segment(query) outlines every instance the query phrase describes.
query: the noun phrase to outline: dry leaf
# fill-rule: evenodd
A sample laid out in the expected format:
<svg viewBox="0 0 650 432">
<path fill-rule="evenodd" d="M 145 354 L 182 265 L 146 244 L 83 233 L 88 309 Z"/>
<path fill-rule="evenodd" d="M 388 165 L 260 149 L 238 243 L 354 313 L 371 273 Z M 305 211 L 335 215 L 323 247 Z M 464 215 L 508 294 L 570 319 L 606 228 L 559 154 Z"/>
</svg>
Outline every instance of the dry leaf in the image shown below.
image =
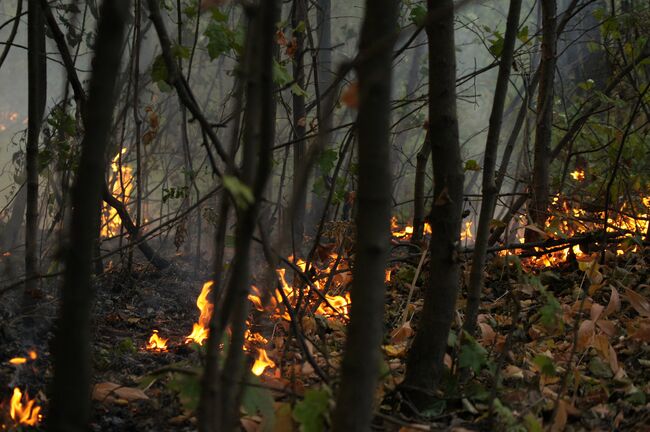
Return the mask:
<svg viewBox="0 0 650 432">
<path fill-rule="evenodd" d="M 407 321 L 400 327 L 394 330 L 391 334 L 391 344 L 399 344 L 404 342 L 408 340 L 413 334 L 413 329 L 411 328 L 410 321 Z"/>
<path fill-rule="evenodd" d="M 109 382 L 104 382 L 95 385 L 92 396 L 94 400 L 102 402 L 113 403 L 120 399 L 126 401 L 127 403 L 138 400 L 146 400 L 150 398 L 139 388 L 125 387 L 115 383 Z"/>
<path fill-rule="evenodd" d="M 641 315 L 645 317 L 650 317 L 650 301 L 641 295 L 630 289 L 625 288 L 625 297 L 630 303 L 635 310 Z"/>
<path fill-rule="evenodd" d="M 578 332 L 578 348 L 581 349 L 588 347 L 595 333 L 595 325 L 594 321 L 590 320 L 584 320 L 580 325 Z"/>
<path fill-rule="evenodd" d="M 610 314 L 611 313 L 619 311 L 621 307 L 620 298 L 619 294 L 615 287 L 611 286 L 611 293 L 609 302 L 606 309 L 604 313 L 604 317 Z"/>
<path fill-rule="evenodd" d="M 341 103 L 350 108 L 359 108 L 359 89 L 358 82 L 355 81 L 348 85 L 344 90 L 341 96 Z"/>
</svg>

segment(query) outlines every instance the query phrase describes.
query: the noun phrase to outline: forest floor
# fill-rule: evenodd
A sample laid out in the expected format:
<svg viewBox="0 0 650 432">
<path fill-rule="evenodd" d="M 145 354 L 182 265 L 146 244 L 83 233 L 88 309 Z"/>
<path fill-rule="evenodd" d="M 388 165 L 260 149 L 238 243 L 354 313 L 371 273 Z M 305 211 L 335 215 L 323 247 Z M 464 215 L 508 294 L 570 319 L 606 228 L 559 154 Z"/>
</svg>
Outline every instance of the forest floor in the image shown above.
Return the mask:
<svg viewBox="0 0 650 432">
<path fill-rule="evenodd" d="M 550 268 L 513 257 L 495 257 L 488 266 L 478 337 L 459 345 L 458 330 L 465 302 L 461 295 L 446 363 L 453 372 L 443 383 L 439 401 L 424 412 L 403 416 L 405 402 L 396 389 L 403 375 L 407 343 L 417 325 L 417 312 L 421 307 L 420 287 L 427 276 L 426 261 L 418 275 L 419 254 L 412 254 L 411 248 L 395 247 L 387 293 L 383 375 L 377 394 L 376 430 L 395 431 L 448 430 L 539 430 L 549 426 L 554 430 L 650 430 L 650 272 L 648 251 L 609 255 L 605 265 L 572 257 Z M 198 398 L 204 348 L 184 342 L 200 314 L 195 303 L 205 279 L 191 269 L 159 271 L 138 265 L 129 273 L 113 269 L 96 279 L 97 293 L 93 325 L 94 377 L 92 431 L 196 431 L 194 412 Z M 242 409 L 242 428 L 247 431 L 321 430 L 332 402 L 331 386 L 342 356 L 346 317 L 339 314 L 305 314 L 301 323 L 305 345 L 315 365 L 309 363 L 286 320 L 253 310 L 249 324 L 251 334 L 264 336 L 262 342 L 271 361 L 259 377 L 252 376 Z M 0 424 L 11 431 L 7 408 L 12 388 L 19 387 L 43 407 L 42 415 L 47 416 L 46 388 L 53 374 L 48 342 L 55 311 L 53 294 L 45 294 L 32 344 L 20 333 L 20 322 L 10 301 L 0 306 L 0 384 Z M 145 349 L 154 329 L 169 342 L 166 350 Z M 405 309 L 414 277 L 417 281 L 412 303 Z M 325 386 L 314 365 L 331 379 Z M 23 364 L 11 364 L 8 359 L 25 357 Z M 249 361 L 253 364 L 255 348 L 249 347 Z M 28 351 L 34 349 L 36 359 L 29 358 Z M 347 287 L 346 272 L 340 285 Z"/>
</svg>

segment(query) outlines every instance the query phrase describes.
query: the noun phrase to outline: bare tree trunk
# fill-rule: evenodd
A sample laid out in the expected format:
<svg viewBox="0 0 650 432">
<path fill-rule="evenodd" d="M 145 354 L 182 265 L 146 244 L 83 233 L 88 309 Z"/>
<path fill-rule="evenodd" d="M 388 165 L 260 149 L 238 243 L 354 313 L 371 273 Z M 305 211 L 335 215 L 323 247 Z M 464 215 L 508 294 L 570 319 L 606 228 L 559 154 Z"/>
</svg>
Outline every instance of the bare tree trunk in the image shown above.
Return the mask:
<svg viewBox="0 0 650 432">
<path fill-rule="evenodd" d="M 328 131 L 332 129 L 333 121 L 331 113 L 326 112 L 327 108 L 325 93 L 333 82 L 332 57 L 331 22 L 331 0 L 318 0 L 317 11 L 317 27 L 318 43 L 317 66 L 316 68 L 318 80 L 317 82 L 318 112 L 319 129 Z M 306 231 L 310 235 L 315 233 L 322 215 L 325 210 L 324 200 L 316 195 L 311 193 L 311 207 L 308 217 Z M 327 174 L 322 172 L 317 164 L 314 170 L 314 178 L 325 178 Z M 326 149 L 332 143 L 330 142 L 325 143 Z"/>
<path fill-rule="evenodd" d="M 429 248 L 430 256 L 430 273 L 426 288 L 423 308 L 415 337 L 408 354 L 406 373 L 402 389 L 415 405 L 421 407 L 428 402 L 443 373 L 443 361 L 447 345 L 447 339 L 454 314 L 460 276 L 458 251 L 463 201 L 464 173 L 461 162 L 456 109 L 456 70 L 454 28 L 454 9 L 453 0 L 428 0 L 428 18 L 426 28 L 429 44 L 429 119 L 434 181 L 434 196 L 430 219 L 432 234 Z"/>
<path fill-rule="evenodd" d="M 413 226 L 413 231 L 412 240 L 415 242 L 421 241 L 423 234 L 425 210 L 424 204 L 425 202 L 425 195 L 424 186 L 426 175 L 426 170 L 428 161 L 431 154 L 431 147 L 429 131 L 427 130 L 424 143 L 417 155 L 414 190 L 414 203 Z"/>
<path fill-rule="evenodd" d="M 45 31 L 43 14 L 38 0 L 30 0 L 28 4 L 28 127 L 26 150 L 26 178 L 27 193 L 25 227 L 25 261 L 26 279 L 23 300 L 23 314 L 32 315 L 38 291 L 38 236 L 38 205 L 39 187 L 38 145 L 42 119 L 45 107 L 46 96 Z"/>
<path fill-rule="evenodd" d="M 511 0 L 508 15 L 503 47 L 495 91 L 485 150 L 482 185 L 482 200 L 469 281 L 467 306 L 464 329 L 470 333 L 475 331 L 479 307 L 487 249 L 491 223 L 496 205 L 497 189 L 495 182 L 495 169 L 504 109 L 509 84 L 510 72 L 518 29 L 521 6 L 521 0 Z"/>
<path fill-rule="evenodd" d="M 236 232 L 235 253 L 231 276 L 221 312 L 222 317 L 218 327 L 222 331 L 229 325 L 231 332 L 230 347 L 220 376 L 221 426 L 218 430 L 225 431 L 235 430 L 238 424 L 239 410 L 243 388 L 242 384 L 246 375 L 245 358 L 242 349 L 249 307 L 247 298 L 250 287 L 250 249 L 254 230 L 270 172 L 274 129 L 274 107 L 272 71 L 275 26 L 279 10 L 275 0 L 267 0 L 260 3 L 256 8 L 247 10 L 253 15 L 248 33 L 247 45 L 252 43 L 250 62 L 246 65 L 248 82 L 247 87 L 246 121 L 242 154 L 241 182 L 253 190 L 254 202 L 243 208 L 239 208 Z"/>
<path fill-rule="evenodd" d="M 543 229 L 547 215 L 550 185 L 551 142 L 554 92 L 554 80 L 556 57 L 556 0 L 541 0 L 542 20 L 542 35 L 540 77 L 537 104 L 537 112 L 534 153 L 534 160 L 531 208 L 530 218 L 537 226 Z M 535 231 L 527 229 L 526 234 L 527 241 L 535 240 L 540 235 Z"/>
<path fill-rule="evenodd" d="M 295 141 L 293 149 L 293 167 L 294 177 L 293 192 L 294 196 L 298 196 L 299 200 L 296 204 L 296 208 L 294 220 L 292 222 L 292 242 L 294 246 L 294 251 L 296 246 L 302 245 L 302 241 L 304 232 L 304 221 L 306 205 L 306 193 L 299 193 L 300 185 L 296 184 L 297 176 L 301 166 L 304 162 L 305 144 L 303 139 L 306 129 L 306 118 L 305 95 L 294 91 L 292 96 L 293 106 L 293 126 L 294 130 L 293 137 Z M 300 23 L 306 21 L 306 5 L 305 0 L 294 0 L 292 12 L 292 26 L 294 33 L 296 48 L 294 61 L 293 74 L 295 82 L 302 90 L 305 84 L 304 67 L 304 62 L 305 54 L 304 47 L 305 37 L 304 30 L 298 31 L 294 31 L 299 27 Z"/>
<path fill-rule="evenodd" d="M 385 299 L 384 271 L 389 252 L 391 196 L 390 141 L 390 105 L 392 70 L 392 55 L 397 25 L 397 0 L 368 0 L 360 39 L 359 58 L 363 59 L 357 69 L 359 80 L 359 109 L 358 120 L 359 180 L 357 197 L 358 209 L 356 220 L 357 240 L 353 276 L 351 320 L 348 328 L 345 353 L 342 365 L 341 381 L 333 423 L 333 431 L 367 431 L 371 429 L 374 397 L 381 358 L 380 346 L 383 336 L 383 315 Z"/>
<path fill-rule="evenodd" d="M 121 59 L 125 27 L 129 14 L 129 2 L 125 0 L 115 0 L 102 2 L 95 46 L 96 51 L 89 88 L 86 135 L 83 141 L 80 161 L 76 176 L 73 194 L 70 245 L 66 253 L 66 265 L 63 284 L 61 310 L 53 346 L 54 368 L 50 410 L 48 417 L 48 430 L 55 432 L 77 432 L 86 431 L 90 417 L 91 369 L 90 347 L 92 294 L 91 275 L 91 253 L 93 245 L 99 234 L 101 196 L 106 167 L 105 154 L 111 130 L 111 118 L 116 99 L 115 86 Z"/>
</svg>

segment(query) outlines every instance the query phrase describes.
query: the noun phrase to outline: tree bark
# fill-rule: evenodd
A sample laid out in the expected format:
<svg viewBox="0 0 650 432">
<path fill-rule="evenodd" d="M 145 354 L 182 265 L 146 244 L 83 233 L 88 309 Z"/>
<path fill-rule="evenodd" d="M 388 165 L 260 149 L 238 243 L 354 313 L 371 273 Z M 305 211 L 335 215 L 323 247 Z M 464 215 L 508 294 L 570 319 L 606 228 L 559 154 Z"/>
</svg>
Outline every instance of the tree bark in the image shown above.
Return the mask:
<svg viewBox="0 0 650 432">
<path fill-rule="evenodd" d="M 425 183 L 427 164 L 431 154 L 431 148 L 429 131 L 427 130 L 424 143 L 421 149 L 417 154 L 414 187 L 414 203 L 413 226 L 412 242 L 419 242 L 423 236 L 425 209 L 424 205 L 425 201 L 424 183 Z"/>
<path fill-rule="evenodd" d="M 488 130 L 484 160 L 482 186 L 482 200 L 471 268 L 464 329 L 470 333 L 475 331 L 480 301 L 480 296 L 484 278 L 483 276 L 491 224 L 496 204 L 497 188 L 495 181 L 495 169 L 504 109 L 509 84 L 510 72 L 518 29 L 521 6 L 521 0 L 511 0 L 508 15 L 503 47 Z"/>
<path fill-rule="evenodd" d="M 385 300 L 384 271 L 389 252 L 391 197 L 390 138 L 390 103 L 392 72 L 392 55 L 397 25 L 397 2 L 393 0 L 367 0 L 366 13 L 360 37 L 359 57 L 364 59 L 357 68 L 359 83 L 358 145 L 359 179 L 357 198 L 358 210 L 356 217 L 357 240 L 353 276 L 351 319 L 348 329 L 345 353 L 342 365 L 341 381 L 333 423 L 333 431 L 367 431 L 371 429 L 374 396 L 378 378 L 381 355 L 380 347 L 383 336 L 383 315 Z"/>
<path fill-rule="evenodd" d="M 403 391 L 417 407 L 423 407 L 428 402 L 443 373 L 443 361 L 447 345 L 447 339 L 454 313 L 460 277 L 458 252 L 463 200 L 464 174 L 461 162 L 456 109 L 456 68 L 454 30 L 454 9 L 453 0 L 428 0 L 428 17 L 426 28 L 429 46 L 429 110 L 430 140 L 432 148 L 434 187 L 434 197 L 430 218 L 432 233 L 429 249 L 430 257 L 430 273 L 425 292 L 423 308 L 415 337 L 408 354 L 405 379 L 402 386 Z"/>
<path fill-rule="evenodd" d="M 43 14 L 38 0 L 29 0 L 28 8 L 28 128 L 26 150 L 26 178 L 27 194 L 25 224 L 25 263 L 26 279 L 23 300 L 23 314 L 30 316 L 34 311 L 35 299 L 38 294 L 38 226 L 39 167 L 38 158 L 38 145 L 46 98 L 46 78 L 45 33 Z M 32 321 L 28 319 L 28 323 Z"/>
<path fill-rule="evenodd" d="M 47 429 L 54 432 L 77 432 L 86 431 L 90 417 L 91 371 L 90 343 L 91 327 L 92 286 L 90 281 L 92 248 L 99 235 L 101 196 L 106 167 L 105 154 L 111 131 L 111 119 L 116 97 L 115 86 L 121 59 L 125 27 L 129 14 L 129 2 L 125 0 L 116 0 L 102 2 L 95 46 L 96 51 L 90 80 L 86 132 L 82 145 L 80 162 L 77 171 L 73 194 L 70 245 L 66 253 L 66 265 L 62 290 L 62 304 L 54 344 L 54 375 Z"/>
<path fill-rule="evenodd" d="M 236 231 L 235 256 L 232 265 L 232 272 L 221 310 L 221 321 L 218 326 L 220 331 L 228 327 L 231 331 L 230 347 L 220 376 L 221 426 L 218 430 L 229 431 L 238 428 L 239 410 L 246 373 L 244 353 L 242 349 L 249 308 L 247 297 L 250 289 L 250 249 L 253 235 L 271 168 L 271 162 L 274 134 L 274 106 L 272 70 L 275 25 L 277 20 L 279 9 L 275 0 L 266 0 L 254 9 L 249 9 L 249 13 L 253 14 L 248 35 L 252 47 L 249 65 L 244 65 L 247 69 L 247 86 L 246 121 L 242 153 L 241 182 L 253 190 L 254 202 L 243 208 L 239 208 Z"/>
<path fill-rule="evenodd" d="M 543 230 L 546 220 L 549 201 L 551 149 L 554 91 L 554 79 L 556 59 L 556 42 L 557 38 L 556 27 L 556 0 L 541 0 L 542 22 L 542 39 L 539 88 L 538 92 L 535 140 L 533 177 L 530 216 L 534 224 Z M 535 241 L 540 234 L 532 230 L 526 230 L 526 241 Z"/>
<path fill-rule="evenodd" d="M 293 138 L 296 142 L 293 148 L 293 170 L 294 174 L 293 191 L 294 196 L 300 197 L 296 205 L 296 209 L 292 223 L 292 242 L 295 250 L 297 246 L 301 246 L 304 232 L 304 221 L 306 205 L 306 193 L 300 192 L 301 186 L 296 182 L 297 178 L 296 174 L 304 162 L 305 144 L 303 138 L 306 131 L 306 116 L 305 99 L 304 94 L 293 92 L 292 96 L 293 108 Z M 296 84 L 303 90 L 305 85 L 304 64 L 305 53 L 304 48 L 305 36 L 304 31 L 294 31 L 293 36 L 295 39 L 296 48 L 293 66 L 293 76 Z M 292 28 L 295 30 L 300 24 L 306 20 L 306 7 L 305 0 L 294 0 L 292 12 Z"/>
</svg>

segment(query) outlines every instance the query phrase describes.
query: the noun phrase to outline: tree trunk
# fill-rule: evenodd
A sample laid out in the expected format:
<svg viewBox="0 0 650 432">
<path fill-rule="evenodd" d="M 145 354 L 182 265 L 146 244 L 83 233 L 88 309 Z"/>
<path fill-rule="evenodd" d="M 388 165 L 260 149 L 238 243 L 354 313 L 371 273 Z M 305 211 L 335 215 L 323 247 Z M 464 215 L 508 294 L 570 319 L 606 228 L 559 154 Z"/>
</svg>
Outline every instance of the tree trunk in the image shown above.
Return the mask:
<svg viewBox="0 0 650 432">
<path fill-rule="evenodd" d="M 342 366 L 341 381 L 333 423 L 333 431 L 371 431 L 374 396 L 382 357 L 380 347 L 383 336 L 383 316 L 385 301 L 384 271 L 389 252 L 391 196 L 390 139 L 390 104 L 392 72 L 392 55 L 397 25 L 397 2 L 393 0 L 367 0 L 366 13 L 360 37 L 359 58 L 363 59 L 357 69 L 359 81 L 358 145 L 359 175 L 356 223 L 357 239 L 353 277 L 351 318 L 347 334 L 346 347 Z"/>
<path fill-rule="evenodd" d="M 45 31 L 43 14 L 38 0 L 29 0 L 28 7 L 28 127 L 26 150 L 26 178 L 27 193 L 25 227 L 25 263 L 26 279 L 23 300 L 23 314 L 28 316 L 33 315 L 35 302 L 38 292 L 38 241 L 38 183 L 39 179 L 38 146 L 41 124 L 45 107 L 46 96 Z M 28 323 L 32 321 L 28 319 Z"/>
<path fill-rule="evenodd" d="M 458 251 L 463 201 L 464 173 L 461 162 L 456 109 L 456 70 L 454 28 L 454 9 L 453 0 L 428 0 L 428 17 L 426 25 L 429 47 L 429 120 L 432 151 L 434 186 L 434 196 L 430 219 L 432 234 L 429 248 L 430 256 L 430 273 L 425 292 L 424 303 L 415 338 L 408 354 L 406 373 L 402 389 L 417 407 L 424 406 L 430 399 L 431 392 L 435 389 L 443 372 L 443 361 L 447 345 L 447 339 L 454 314 L 460 276 Z"/>
<path fill-rule="evenodd" d="M 521 0 L 511 0 L 508 15 L 503 47 L 488 130 L 484 160 L 482 186 L 482 200 L 471 268 L 465 321 L 464 329 L 472 334 L 475 330 L 479 307 L 487 249 L 491 223 L 494 213 L 497 195 L 497 187 L 495 183 L 495 169 L 504 109 L 509 84 L 510 72 L 518 29 L 521 6 Z"/>
<path fill-rule="evenodd" d="M 90 341 L 91 329 L 90 323 L 92 302 L 91 267 L 91 253 L 93 244 L 99 236 L 101 196 L 106 166 L 105 155 L 112 124 L 111 117 L 116 98 L 115 86 L 120 64 L 126 22 L 129 15 L 128 0 L 116 0 L 102 2 L 95 46 L 96 51 L 89 88 L 86 135 L 82 143 L 81 157 L 77 172 L 73 194 L 70 245 L 66 253 L 66 265 L 63 284 L 61 312 L 54 343 L 54 374 L 50 408 L 48 418 L 48 430 L 55 432 L 65 432 L 86 431 L 90 417 L 91 371 Z"/>
<path fill-rule="evenodd" d="M 425 183 L 427 163 L 431 154 L 431 148 L 429 131 L 427 130 L 424 143 L 417 155 L 414 189 L 414 203 L 413 226 L 412 242 L 419 242 L 422 238 L 423 234 L 425 210 L 424 204 L 425 200 L 424 183 Z"/>
<path fill-rule="evenodd" d="M 228 327 L 231 331 L 230 347 L 221 374 L 220 398 L 221 402 L 221 427 L 217 430 L 228 431 L 238 428 L 239 410 L 246 373 L 244 354 L 242 350 L 249 308 L 247 297 L 250 289 L 250 249 L 253 235 L 271 167 L 274 127 L 274 107 L 272 70 L 274 47 L 274 32 L 279 10 L 275 0 L 267 0 L 260 3 L 257 8 L 248 10 L 254 15 L 251 21 L 247 44 L 253 43 L 249 65 L 245 65 L 248 83 L 247 88 L 246 121 L 242 153 L 241 182 L 253 190 L 254 202 L 243 208 L 238 208 L 238 218 L 236 230 L 235 255 L 232 265 L 232 273 L 221 311 L 222 317 L 218 327 L 220 331 Z"/>
<path fill-rule="evenodd" d="M 317 73 L 318 119 L 319 129 L 328 131 L 332 129 L 333 122 L 331 113 L 326 112 L 328 108 L 326 103 L 325 93 L 333 82 L 332 57 L 331 24 L 331 0 L 318 0 L 317 11 L 317 27 L 318 45 L 317 64 L 316 69 Z M 325 210 L 324 200 L 315 194 L 311 194 L 311 207 L 308 216 L 306 232 L 311 235 L 315 233 L 320 220 Z M 317 164 L 314 170 L 314 179 L 322 178 L 326 186 L 327 184 L 326 177 L 328 173 L 323 173 Z M 326 149 L 331 143 L 331 135 L 329 135 L 330 141 L 324 144 Z"/>
<path fill-rule="evenodd" d="M 306 118 L 305 97 L 302 93 L 293 92 L 292 96 L 293 106 L 293 138 L 295 142 L 293 149 L 293 170 L 294 174 L 293 195 L 299 197 L 294 215 L 294 219 L 292 222 L 292 243 L 294 252 L 301 252 L 294 250 L 302 245 L 304 230 L 304 222 L 306 203 L 306 194 L 303 192 L 298 192 L 302 189 L 300 185 L 296 184 L 297 176 L 301 166 L 304 162 L 305 144 L 303 138 L 306 131 Z M 305 54 L 304 47 L 305 37 L 304 30 L 295 32 L 295 30 L 300 24 L 306 20 L 306 7 L 305 0 L 294 0 L 292 12 L 292 25 L 296 46 L 293 70 L 293 75 L 295 83 L 303 90 L 305 84 L 304 67 L 304 62 Z"/>
<path fill-rule="evenodd" d="M 532 192 L 530 215 L 533 223 L 543 230 L 546 220 L 549 201 L 550 179 L 551 146 L 554 90 L 554 78 L 556 58 L 556 0 L 541 0 L 542 20 L 542 34 L 540 76 L 537 105 L 537 111 L 534 154 L 534 162 Z M 539 237 L 539 233 L 532 230 L 526 230 L 526 241 L 533 241 Z"/>
</svg>

